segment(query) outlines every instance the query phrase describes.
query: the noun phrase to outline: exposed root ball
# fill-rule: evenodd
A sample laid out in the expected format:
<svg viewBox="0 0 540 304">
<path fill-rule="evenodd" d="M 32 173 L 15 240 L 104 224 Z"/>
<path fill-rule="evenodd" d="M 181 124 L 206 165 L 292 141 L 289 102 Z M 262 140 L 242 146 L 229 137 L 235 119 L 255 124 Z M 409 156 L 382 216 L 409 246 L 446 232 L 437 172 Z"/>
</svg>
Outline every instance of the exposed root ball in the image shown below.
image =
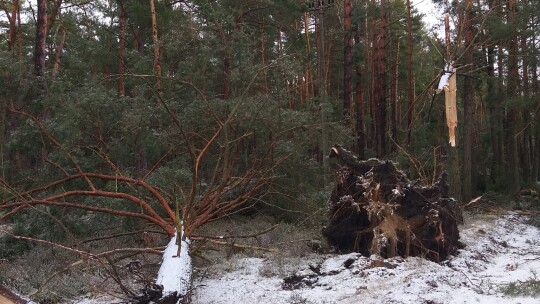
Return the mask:
<svg viewBox="0 0 540 304">
<path fill-rule="evenodd" d="M 413 185 L 402 172 L 397 170 L 391 162 L 374 159 L 366 161 L 359 161 L 349 152 L 336 144 L 329 155 L 338 159 L 340 167 L 336 172 L 337 181 L 328 203 L 329 213 L 329 223 L 322 231 L 329 244 L 341 252 L 358 252 L 367 256 L 377 254 L 387 258 L 397 256 L 421 256 L 437 262 L 444 260 L 464 246 L 459 240 L 458 225 L 461 221 L 461 212 L 455 200 L 447 196 L 448 192 L 447 175 L 443 172 L 436 183 L 430 186 Z"/>
</svg>

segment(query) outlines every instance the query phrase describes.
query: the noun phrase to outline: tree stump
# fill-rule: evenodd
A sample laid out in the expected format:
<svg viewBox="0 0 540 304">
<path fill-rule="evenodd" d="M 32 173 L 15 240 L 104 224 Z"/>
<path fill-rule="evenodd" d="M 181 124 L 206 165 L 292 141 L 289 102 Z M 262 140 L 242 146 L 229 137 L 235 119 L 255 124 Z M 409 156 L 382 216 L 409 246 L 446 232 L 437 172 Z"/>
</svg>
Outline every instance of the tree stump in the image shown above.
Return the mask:
<svg viewBox="0 0 540 304">
<path fill-rule="evenodd" d="M 376 254 L 386 258 L 397 256 L 420 256 L 436 262 L 442 261 L 465 246 L 459 241 L 458 225 L 462 220 L 461 211 L 455 200 L 448 196 L 447 174 L 443 172 L 435 184 L 428 186 L 418 185 L 408 180 L 405 174 L 397 170 L 393 163 L 376 159 L 361 161 L 338 145 L 334 145 L 329 156 L 338 160 L 339 168 L 336 172 L 336 183 L 332 191 L 328 205 L 329 211 L 328 216 L 329 222 L 322 232 L 329 244 L 340 252 L 358 252 L 367 256 Z"/>
</svg>

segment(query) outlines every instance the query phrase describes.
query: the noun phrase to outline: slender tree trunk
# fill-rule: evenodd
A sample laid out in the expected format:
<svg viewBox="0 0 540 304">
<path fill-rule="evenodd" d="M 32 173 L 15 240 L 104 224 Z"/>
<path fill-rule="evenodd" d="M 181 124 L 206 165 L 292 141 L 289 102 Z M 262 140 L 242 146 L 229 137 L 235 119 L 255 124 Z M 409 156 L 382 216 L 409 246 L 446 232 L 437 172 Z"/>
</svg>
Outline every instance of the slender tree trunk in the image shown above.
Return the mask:
<svg viewBox="0 0 540 304">
<path fill-rule="evenodd" d="M 16 29 L 16 16 L 18 4 L 18 0 L 14 0 L 13 2 L 12 0 L 12 8 L 11 15 L 4 3 L 2 0 L 0 3 L 1 7 L 5 12 L 8 19 L 9 27 L 9 31 L 8 52 L 13 52 L 15 43 L 17 27 Z"/>
<path fill-rule="evenodd" d="M 412 43 L 412 37 L 411 14 L 411 7 L 410 0 L 407 0 L 407 30 L 408 52 L 407 50 L 408 58 L 408 63 L 407 67 L 408 77 L 408 95 L 407 118 L 407 144 L 410 144 L 411 140 L 412 118 L 414 114 L 414 95 L 413 74 L 413 70 L 412 66 L 413 62 L 412 55 L 413 50 Z"/>
<path fill-rule="evenodd" d="M 220 38 L 224 53 L 223 58 L 223 78 L 221 98 L 224 100 L 229 100 L 231 93 L 232 71 L 232 51 L 230 48 L 227 35 L 221 24 L 219 22 L 215 22 L 215 26 L 220 34 Z"/>
<path fill-rule="evenodd" d="M 259 20 L 260 28 L 259 27 L 260 37 L 260 53 L 261 65 L 263 68 L 266 64 L 265 51 L 266 53 L 265 42 L 265 37 L 264 26 L 263 20 Z M 265 94 L 269 94 L 270 90 L 269 88 L 267 71 L 265 68 L 263 71 L 263 91 Z"/>
<path fill-rule="evenodd" d="M 356 120 L 355 127 L 357 142 L 357 149 L 356 153 L 357 153 L 360 159 L 365 159 L 365 132 L 364 123 L 363 96 L 362 75 L 361 64 L 357 62 L 355 71 L 356 73 L 355 95 L 356 105 Z M 357 27 L 355 35 L 355 41 L 356 45 L 360 45 L 360 27 Z"/>
<path fill-rule="evenodd" d="M 66 31 L 64 26 L 60 25 L 59 27 L 58 25 L 55 35 L 55 41 L 56 45 L 55 50 L 55 59 L 51 73 L 51 80 L 54 80 L 57 73 L 60 67 L 61 59 L 65 42 L 66 36 Z M 57 42 L 56 39 L 59 33 L 60 31 L 61 35 L 60 42 Z"/>
<path fill-rule="evenodd" d="M 306 99 L 313 96 L 313 78 L 312 73 L 311 66 L 308 62 L 305 65 L 305 91 Z M 310 32 L 309 25 L 309 15 L 306 11 L 304 14 L 304 31 L 306 42 L 306 54 L 311 54 Z"/>
<path fill-rule="evenodd" d="M 344 68 L 343 91 L 343 116 L 344 122 L 346 126 L 350 126 L 351 117 L 350 113 L 351 105 L 351 100 L 352 94 L 351 90 L 352 82 L 351 84 L 352 64 L 352 28 L 351 15 L 352 9 L 351 4 L 351 0 L 344 0 Z"/>
<path fill-rule="evenodd" d="M 534 124 L 535 128 L 534 133 L 535 143 L 533 152 L 534 158 L 533 156 L 532 176 L 533 180 L 540 181 L 540 99 L 536 98 L 536 104 L 533 118 L 535 123 Z M 538 66 L 536 61 L 532 61 L 531 65 L 532 77 L 532 94 L 536 95 L 540 93 L 538 89 L 539 85 L 538 86 L 539 77 L 537 72 Z M 532 45 L 537 45 L 536 37 L 532 37 Z"/>
<path fill-rule="evenodd" d="M 63 0 L 55 0 L 52 9 L 49 14 L 48 13 L 47 19 L 46 36 L 48 36 L 51 30 L 54 23 L 54 21 L 61 11 L 61 6 L 63 2 Z"/>
<path fill-rule="evenodd" d="M 517 132 L 517 125 L 519 122 L 519 115 L 515 105 L 510 105 L 507 114 L 507 131 L 506 135 L 507 143 L 507 171 L 509 174 L 509 191 L 514 194 L 519 191 L 520 183 L 519 162 Z M 508 58 L 508 84 L 507 88 L 508 98 L 517 98 L 519 79 L 517 56 L 517 34 L 515 30 L 513 30 L 509 37 Z M 508 10 L 508 20 L 509 24 L 515 24 L 515 0 L 507 0 Z"/>
<path fill-rule="evenodd" d="M 17 32 L 18 52 L 18 60 L 21 61 L 22 61 L 22 32 L 21 25 L 20 8 L 18 0 L 14 0 L 13 2 L 16 3 L 17 9 Z"/>
<path fill-rule="evenodd" d="M 387 118 L 386 111 L 387 104 L 386 99 L 386 32 L 386 22 L 385 1 L 381 0 L 381 10 L 380 25 L 379 25 L 375 43 L 376 47 L 375 54 L 374 65 L 374 99 L 376 112 L 375 115 L 375 129 L 376 145 L 375 145 L 377 156 L 380 158 L 384 157 L 386 153 L 386 122 Z"/>
<path fill-rule="evenodd" d="M 161 76 L 160 49 L 160 45 L 158 37 L 157 20 L 154 0 L 149 0 L 151 17 L 152 30 L 153 52 L 154 57 L 153 62 L 154 75 L 156 78 L 156 90 L 160 97 L 162 93 Z"/>
<path fill-rule="evenodd" d="M 1 169 L 0 176 L 5 182 L 6 180 L 4 160 L 4 152 L 5 142 L 6 144 L 5 136 L 7 125 L 7 100 L 0 96 L 0 167 Z"/>
<path fill-rule="evenodd" d="M 34 49 L 34 71 L 35 75 L 40 83 L 44 84 L 45 71 L 46 57 L 46 50 L 47 22 L 48 18 L 47 17 L 48 13 L 47 8 L 47 0 L 38 0 L 37 3 L 38 10 L 37 11 L 36 36 L 35 44 Z"/>
<path fill-rule="evenodd" d="M 533 164 L 533 160 L 532 149 L 533 149 L 532 128 L 526 127 L 523 131 L 523 138 L 520 155 L 522 175 L 524 183 L 528 183 L 533 181 L 531 164 Z M 525 103 L 529 103 L 530 98 L 529 75 L 529 52 L 527 43 L 527 39 L 529 36 L 526 32 L 522 32 L 520 39 L 520 47 L 522 66 L 521 64 L 522 80 L 522 95 Z M 524 119 L 523 124 L 527 126 L 529 124 L 533 125 L 533 121 L 530 121 L 529 109 L 525 106 L 521 114 Z M 528 14 L 521 17 L 526 20 L 530 20 Z M 529 1 L 525 0 L 526 4 Z"/>
<path fill-rule="evenodd" d="M 394 67 L 394 76 L 392 80 L 391 91 L 391 119 L 390 117 L 391 135 L 392 141 L 396 143 L 398 142 L 397 137 L 398 137 L 397 124 L 397 118 L 398 114 L 397 112 L 398 106 L 399 70 L 399 57 L 400 43 L 399 36 L 396 40 L 395 48 Z M 391 151 L 395 151 L 396 146 L 393 143 L 390 147 Z"/>
<path fill-rule="evenodd" d="M 500 146 L 499 144 L 500 138 L 499 134 L 501 126 L 499 118 L 498 101 L 498 97 L 494 71 L 495 71 L 495 51 L 493 46 L 488 46 L 486 50 L 487 58 L 487 97 L 486 97 L 488 106 L 490 133 L 490 140 L 492 153 L 493 157 L 491 158 L 489 168 L 493 175 L 498 171 L 497 167 L 501 165 L 502 161 L 500 157 L 501 153 L 499 150 Z"/>
<path fill-rule="evenodd" d="M 463 178 L 462 185 L 462 196 L 463 202 L 467 202 L 471 200 L 473 195 L 472 182 L 472 143 L 473 121 L 473 116 L 474 106 L 473 108 L 474 91 L 471 80 L 466 80 L 463 84 L 463 104 L 464 110 L 463 139 L 463 155 L 462 174 Z M 473 41 L 472 6 L 472 0 L 465 0 L 465 5 L 466 9 L 465 16 L 465 56 L 465 64 L 473 65 L 473 49 L 472 45 Z"/>
<path fill-rule="evenodd" d="M 127 15 L 126 16 L 125 0 L 119 0 L 118 2 L 120 14 L 119 19 L 119 35 L 118 54 L 119 64 L 118 62 L 117 89 L 118 95 L 125 96 L 125 84 L 124 80 L 125 70 L 125 52 L 126 34 L 126 30 L 125 30 Z"/>
</svg>

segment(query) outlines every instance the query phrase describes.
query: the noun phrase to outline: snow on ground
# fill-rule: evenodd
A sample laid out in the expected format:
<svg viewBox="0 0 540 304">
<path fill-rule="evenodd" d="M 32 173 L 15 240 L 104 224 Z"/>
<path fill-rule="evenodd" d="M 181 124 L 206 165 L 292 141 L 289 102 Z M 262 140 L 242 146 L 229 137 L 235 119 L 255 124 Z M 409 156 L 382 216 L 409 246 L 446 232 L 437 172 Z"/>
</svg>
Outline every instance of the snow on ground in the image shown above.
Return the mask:
<svg viewBox="0 0 540 304">
<path fill-rule="evenodd" d="M 539 304 L 540 299 L 531 297 L 507 297 L 501 291 L 501 287 L 513 282 L 526 281 L 540 274 L 540 233 L 539 228 L 525 224 L 526 217 L 511 214 L 501 218 L 493 217 L 467 221 L 461 232 L 461 239 L 467 246 L 455 256 L 440 264 L 428 261 L 417 257 L 384 259 L 374 256 L 367 258 L 358 254 L 336 255 L 311 255 L 302 259 L 284 258 L 238 258 L 199 271 L 199 277 L 195 279 L 193 300 L 194 304 L 261 303 L 322 303 L 327 304 L 368 303 L 438 303 L 490 303 Z"/>
</svg>

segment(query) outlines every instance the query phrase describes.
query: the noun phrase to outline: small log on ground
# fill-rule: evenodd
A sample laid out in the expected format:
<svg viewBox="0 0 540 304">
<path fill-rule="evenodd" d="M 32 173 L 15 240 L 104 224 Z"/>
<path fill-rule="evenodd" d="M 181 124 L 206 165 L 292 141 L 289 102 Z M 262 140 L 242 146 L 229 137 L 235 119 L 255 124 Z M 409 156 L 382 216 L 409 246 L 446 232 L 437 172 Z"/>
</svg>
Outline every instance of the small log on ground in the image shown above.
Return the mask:
<svg viewBox="0 0 540 304">
<path fill-rule="evenodd" d="M 408 180 L 405 174 L 397 170 L 391 162 L 374 159 L 360 161 L 346 150 L 335 144 L 329 156 L 337 158 L 340 167 L 336 172 L 336 182 L 329 201 L 329 223 L 323 230 L 323 234 L 330 245 L 340 252 L 358 252 L 368 256 L 374 254 L 387 258 L 395 256 L 420 256 L 436 262 L 442 261 L 464 246 L 459 240 L 458 224 L 462 221 L 462 215 L 456 201 L 448 195 L 447 175 L 444 171 L 435 184 L 428 186 L 419 186 Z"/>
</svg>

